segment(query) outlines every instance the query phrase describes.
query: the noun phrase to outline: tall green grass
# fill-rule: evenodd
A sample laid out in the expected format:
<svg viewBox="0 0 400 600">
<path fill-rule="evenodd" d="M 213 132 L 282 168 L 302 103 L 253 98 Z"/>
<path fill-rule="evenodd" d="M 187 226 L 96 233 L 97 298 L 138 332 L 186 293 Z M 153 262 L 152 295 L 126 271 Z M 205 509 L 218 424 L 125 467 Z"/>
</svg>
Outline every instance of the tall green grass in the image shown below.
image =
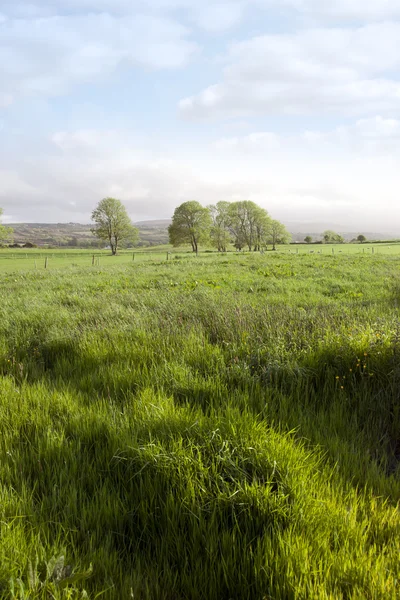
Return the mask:
<svg viewBox="0 0 400 600">
<path fill-rule="evenodd" d="M 17 272 L 1 275 L 0 338 L 0 598 L 244 599 L 383 599 L 399 597 L 400 399 L 399 258 L 378 256 L 288 256 L 270 255 L 179 257 L 162 263 L 158 257 L 142 263 L 57 270 Z"/>
</svg>

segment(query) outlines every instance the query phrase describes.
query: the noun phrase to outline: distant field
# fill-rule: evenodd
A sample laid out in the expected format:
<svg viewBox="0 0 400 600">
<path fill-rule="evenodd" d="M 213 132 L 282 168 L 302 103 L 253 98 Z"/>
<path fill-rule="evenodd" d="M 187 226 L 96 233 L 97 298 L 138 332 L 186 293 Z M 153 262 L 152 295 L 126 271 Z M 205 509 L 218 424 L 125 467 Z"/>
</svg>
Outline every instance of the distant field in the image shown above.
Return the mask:
<svg viewBox="0 0 400 600">
<path fill-rule="evenodd" d="M 400 598 L 400 245 L 376 246 L 341 245 L 333 247 L 284 247 L 269 253 L 200 253 L 197 257 L 182 250 L 164 248 L 143 252 L 124 252 L 116 258 L 99 252 L 100 264 L 92 266 L 93 251 L 1 251 L 0 257 L 0 598 L 7 600 L 97 600 L 395 600 Z"/>
<path fill-rule="evenodd" d="M 46 256 L 48 269 L 61 269 L 77 267 L 92 266 L 93 256 L 95 257 L 95 266 L 122 265 L 128 265 L 132 262 L 155 261 L 165 261 L 168 251 L 170 260 L 177 256 L 185 256 L 197 259 L 187 248 L 176 249 L 169 246 L 160 246 L 143 249 L 131 250 L 122 250 L 117 257 L 111 256 L 110 252 L 105 250 L 98 251 L 77 249 L 57 250 L 27 249 L 6 249 L 0 250 L 0 272 L 19 270 L 44 269 Z M 312 254 L 317 257 L 323 255 L 365 255 L 400 255 L 400 243 L 385 243 L 373 245 L 369 244 L 314 245 L 310 246 L 302 245 L 280 246 L 276 252 L 282 254 L 290 254 L 297 255 Z M 230 251 L 226 255 L 233 258 L 255 253 Z M 198 254 L 202 256 L 219 255 L 213 250 L 203 250 Z M 263 255 L 266 260 L 275 253 L 269 250 Z"/>
</svg>

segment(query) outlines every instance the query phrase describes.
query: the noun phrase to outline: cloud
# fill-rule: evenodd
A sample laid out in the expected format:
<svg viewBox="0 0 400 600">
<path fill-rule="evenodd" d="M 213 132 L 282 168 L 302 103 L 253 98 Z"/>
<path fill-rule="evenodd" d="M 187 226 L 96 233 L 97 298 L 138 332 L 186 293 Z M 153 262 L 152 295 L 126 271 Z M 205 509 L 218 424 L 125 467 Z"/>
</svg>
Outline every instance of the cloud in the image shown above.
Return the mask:
<svg viewBox="0 0 400 600">
<path fill-rule="evenodd" d="M 398 0 L 258 0 L 260 5 L 268 7 L 279 4 L 296 10 L 301 14 L 327 19 L 341 20 L 375 21 L 400 18 L 400 5 Z"/>
<path fill-rule="evenodd" d="M 244 2 L 229 2 L 193 3 L 195 7 L 191 12 L 191 19 L 201 28 L 212 33 L 218 33 L 229 29 L 240 23 L 244 15 L 246 6 Z"/>
<path fill-rule="evenodd" d="M 211 32 L 219 32 L 224 31 L 238 24 L 242 18 L 248 5 L 244 0 L 204 0 L 200 3 L 196 3 L 191 0 L 68 0 L 43 0 L 39 2 L 6 2 L 3 9 L 8 15 L 19 18 L 33 18 L 57 16 L 72 16 L 94 14 L 105 14 L 128 17 L 139 14 L 160 17 L 169 16 L 175 18 L 180 17 L 204 30 Z"/>
<path fill-rule="evenodd" d="M 4 93 L 0 92 L 0 109 L 2 108 L 6 108 L 12 104 L 13 102 L 13 97 L 12 95 L 8 93 Z"/>
<path fill-rule="evenodd" d="M 53 96 L 66 93 L 75 85 L 102 80 L 122 65 L 127 69 L 137 68 L 154 69 L 176 69 L 184 66 L 196 50 L 196 45 L 188 40 L 189 30 L 170 19 L 143 15 L 121 18 L 103 14 L 92 14 L 87 16 L 59 17 L 8 20 L 0 25 L 0 99 L 35 94 Z"/>
<path fill-rule="evenodd" d="M 307 130 L 297 133 L 278 134 L 274 132 L 266 131 L 254 132 L 244 136 L 225 137 L 214 141 L 214 147 L 220 153 L 236 153 L 262 155 L 292 154 L 296 155 L 308 153 L 354 153 L 358 156 L 370 156 L 374 155 L 380 157 L 387 155 L 400 157 L 400 120 L 376 116 L 371 118 L 361 119 L 350 125 L 337 127 L 329 131 Z"/>
<path fill-rule="evenodd" d="M 348 115 L 367 115 L 371 113 L 400 112 L 400 81 L 393 74 L 400 66 L 400 52 L 398 42 L 400 35 L 400 23 L 384 23 L 349 29 L 312 29 L 292 34 L 266 35 L 233 44 L 225 58 L 226 63 L 222 81 L 205 89 L 197 95 L 182 99 L 179 105 L 182 116 L 191 118 L 238 117 L 267 114 L 315 114 L 334 113 Z"/>
<path fill-rule="evenodd" d="M 287 15 L 298 15 L 309 17 L 313 20 L 356 21 L 360 22 L 379 21 L 400 18 L 400 6 L 398 0 L 247 0 L 205 0 L 201 3 L 196 3 L 191 0 L 67 0 L 29 0 L 2 0 L 2 10 L 4 14 L 20 17 L 30 17 L 79 14 L 88 13 L 106 13 L 118 15 L 131 15 L 138 12 L 152 14 L 170 14 L 183 9 L 187 14 L 198 21 L 199 26 L 203 26 L 210 31 L 213 26 L 218 29 L 211 21 L 220 22 L 223 29 L 236 24 L 246 11 L 253 10 L 256 6 L 270 14 L 272 10 L 278 10 L 282 14 L 282 9 L 286 9 Z"/>
<path fill-rule="evenodd" d="M 119 146 L 121 150 L 122 137 L 120 133 L 110 130 L 101 131 L 93 129 L 83 129 L 74 131 L 60 131 L 53 133 L 50 137 L 50 142 L 63 152 L 67 153 L 71 152 L 78 153 L 95 153 L 97 152 L 104 153 L 105 149 L 108 147 L 114 151 Z"/>
<path fill-rule="evenodd" d="M 282 141 L 282 137 L 272 132 L 255 132 L 242 137 L 226 137 L 219 139 L 215 142 L 215 148 L 219 151 L 259 152 L 261 150 L 264 152 L 274 152 L 281 147 Z"/>
</svg>

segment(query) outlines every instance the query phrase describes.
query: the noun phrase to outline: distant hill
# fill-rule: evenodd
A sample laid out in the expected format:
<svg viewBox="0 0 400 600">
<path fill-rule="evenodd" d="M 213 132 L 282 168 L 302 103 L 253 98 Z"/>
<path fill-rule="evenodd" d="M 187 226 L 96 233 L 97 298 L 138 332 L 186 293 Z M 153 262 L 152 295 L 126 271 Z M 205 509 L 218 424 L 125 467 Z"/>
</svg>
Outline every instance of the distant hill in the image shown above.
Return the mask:
<svg viewBox="0 0 400 600">
<path fill-rule="evenodd" d="M 140 229 L 165 229 L 171 224 L 172 220 L 170 219 L 162 219 L 158 220 L 154 220 L 140 221 L 134 223 L 134 225 Z"/>
<path fill-rule="evenodd" d="M 39 246 L 93 247 L 100 247 L 104 245 L 91 232 L 92 225 L 75 223 L 58 223 L 54 224 L 42 223 L 21 223 L 9 224 L 14 230 L 14 243 L 23 244 L 29 242 Z M 168 243 L 168 235 L 167 228 L 170 222 L 169 220 L 156 220 L 140 222 L 135 224 L 139 229 L 140 237 L 140 241 L 138 245 L 145 246 L 159 245 Z"/>
<path fill-rule="evenodd" d="M 168 244 L 168 227 L 171 223 L 171 219 L 163 219 L 159 220 L 140 221 L 133 224 L 138 227 L 140 235 L 140 244 L 147 246 L 164 244 Z"/>
</svg>

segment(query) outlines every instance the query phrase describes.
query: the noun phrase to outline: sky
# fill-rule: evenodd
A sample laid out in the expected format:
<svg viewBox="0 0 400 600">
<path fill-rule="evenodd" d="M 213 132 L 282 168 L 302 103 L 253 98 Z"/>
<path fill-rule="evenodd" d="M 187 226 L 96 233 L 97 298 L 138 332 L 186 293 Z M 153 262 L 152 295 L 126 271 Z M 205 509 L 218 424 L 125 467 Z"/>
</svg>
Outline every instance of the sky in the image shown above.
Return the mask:
<svg viewBox="0 0 400 600">
<path fill-rule="evenodd" d="M 317 222 L 339 224 L 355 231 L 400 231 L 400 0 L 176 0 L 0 0 L 0 207 L 4 208 L 3 222 L 89 222 L 92 211 L 103 197 L 112 196 L 121 199 L 133 221 L 169 218 L 180 203 L 194 199 L 205 205 L 223 200 L 253 200 L 268 210 L 272 217 L 287 222 Z"/>
</svg>

